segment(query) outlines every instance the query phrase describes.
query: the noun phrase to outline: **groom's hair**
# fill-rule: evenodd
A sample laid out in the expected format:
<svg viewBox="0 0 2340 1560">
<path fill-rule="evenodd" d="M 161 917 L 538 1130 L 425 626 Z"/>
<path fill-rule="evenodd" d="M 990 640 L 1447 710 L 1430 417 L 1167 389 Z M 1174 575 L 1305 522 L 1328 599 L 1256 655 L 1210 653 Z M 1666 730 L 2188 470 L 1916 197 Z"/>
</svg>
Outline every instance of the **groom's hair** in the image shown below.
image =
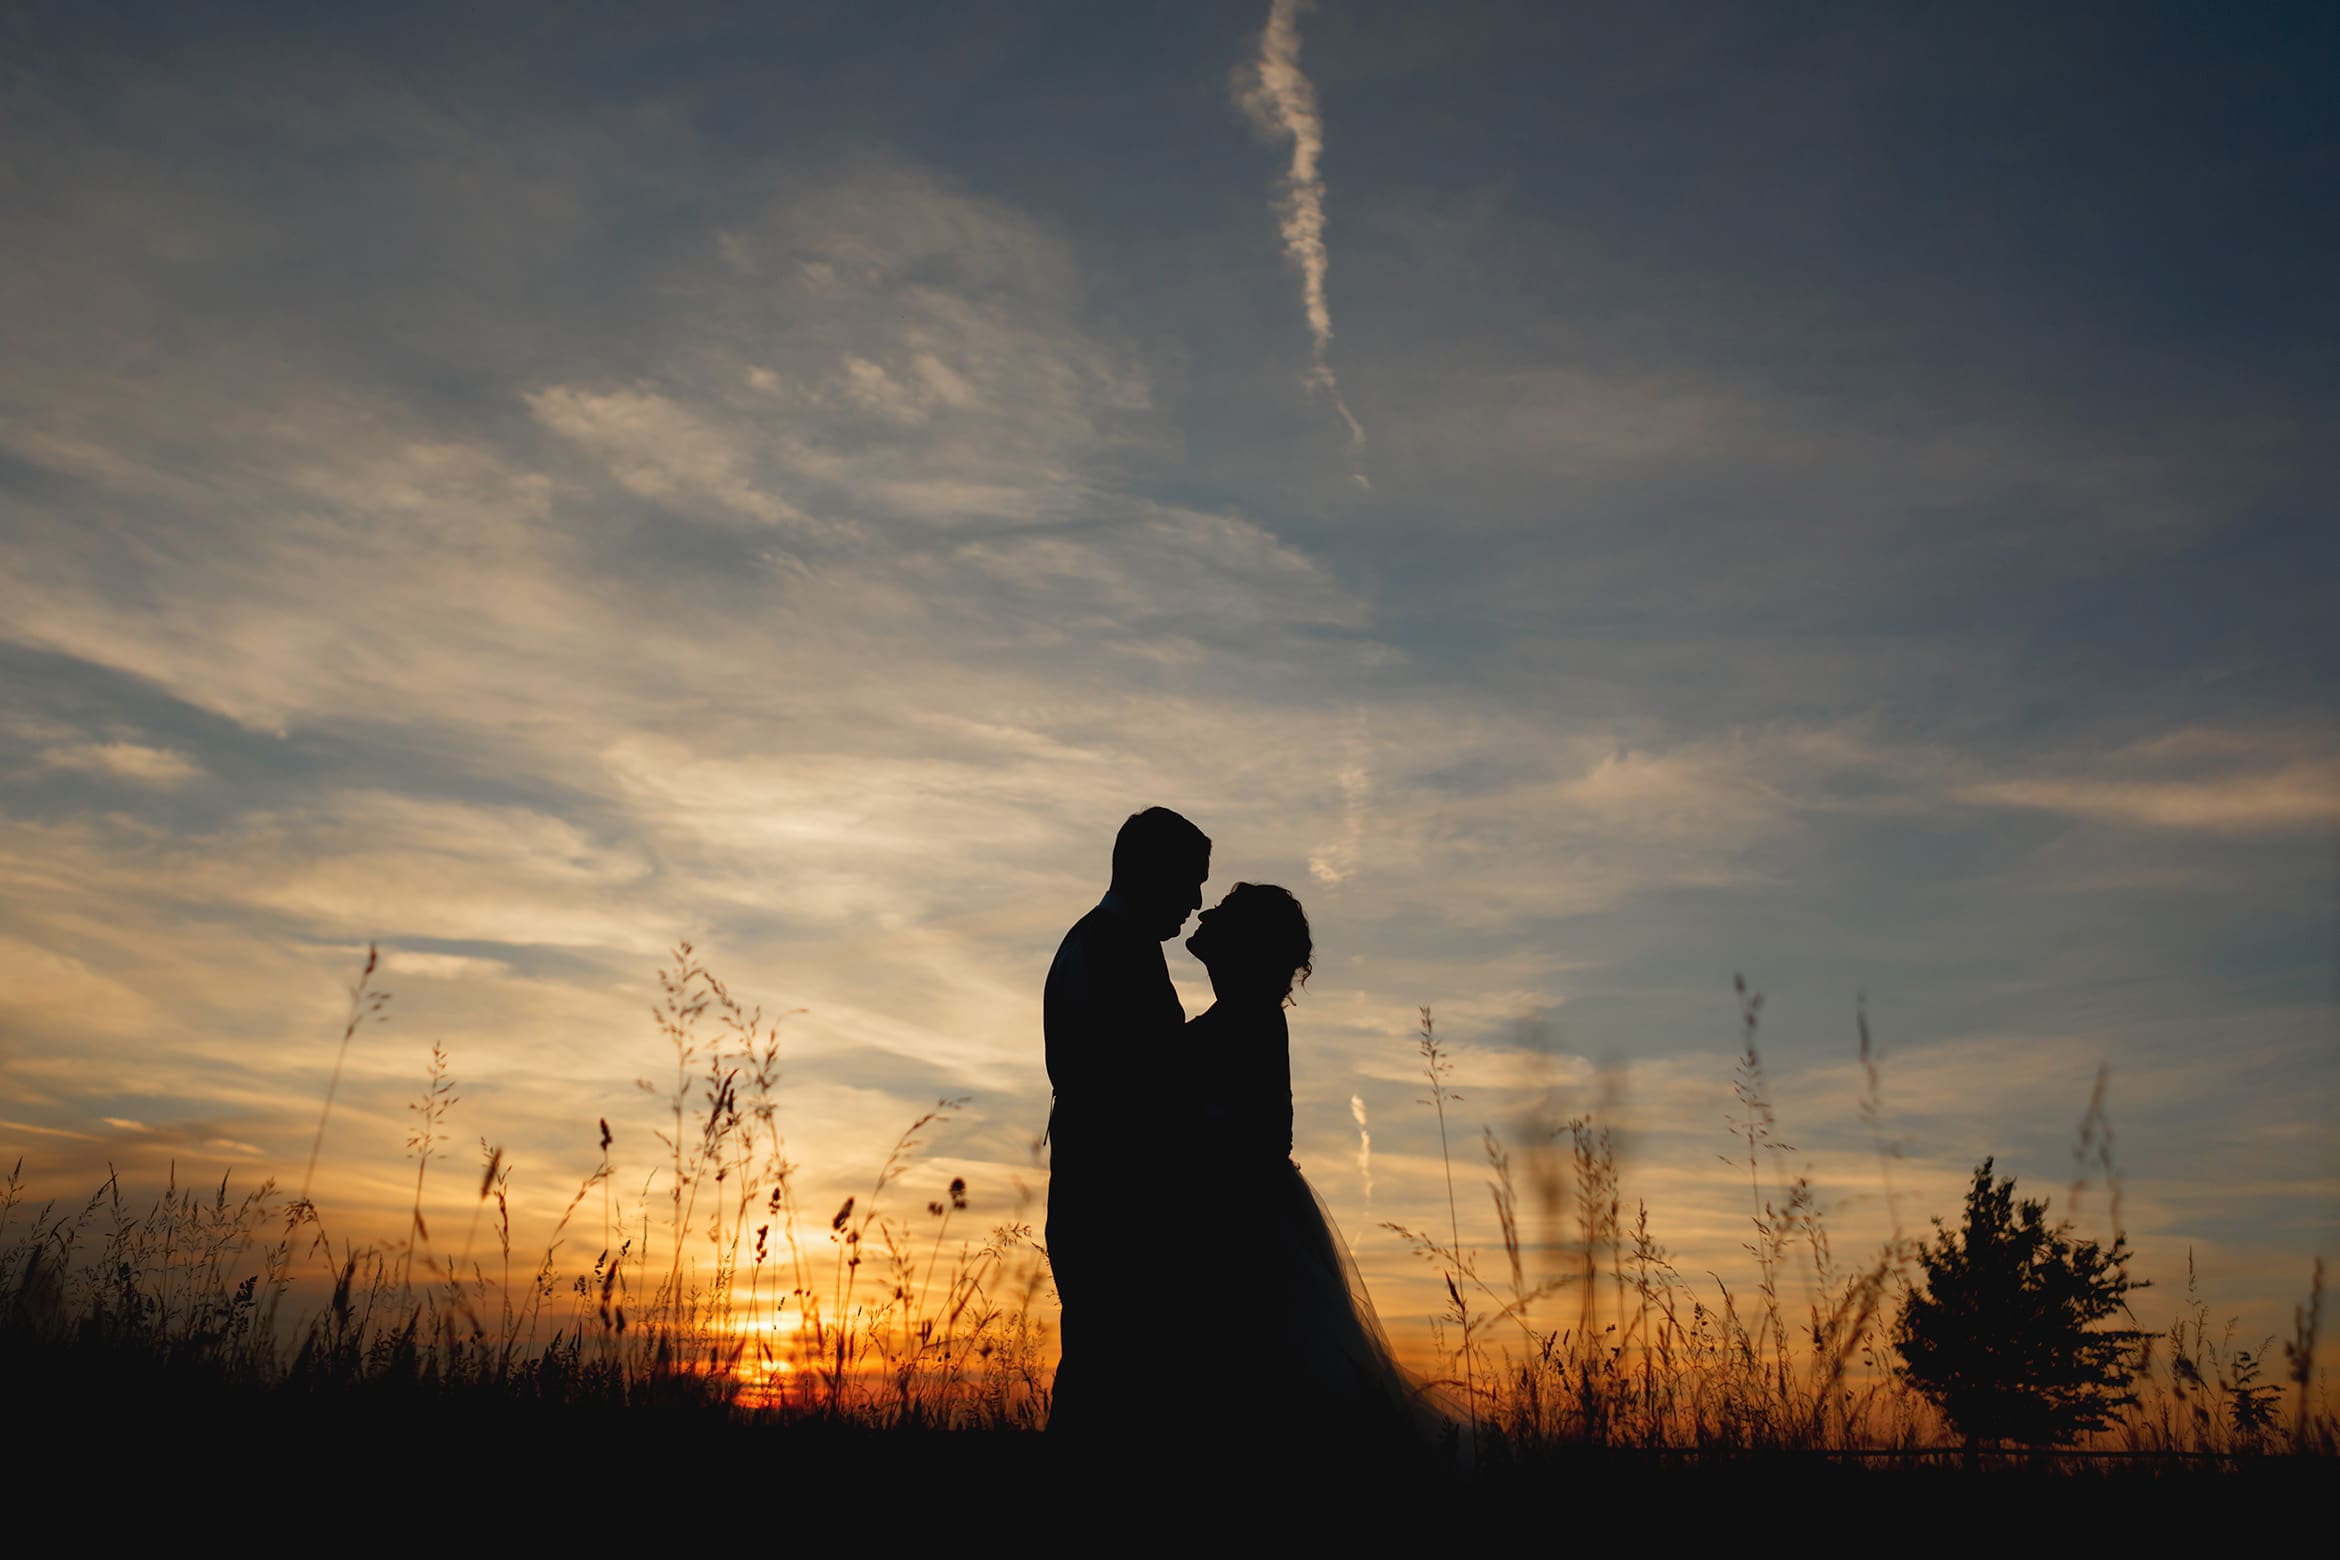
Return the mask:
<svg viewBox="0 0 2340 1560">
<path fill-rule="evenodd" d="M 1114 882 L 1133 885 L 1189 875 L 1206 876 L 1212 841 L 1183 815 L 1158 805 L 1129 816 L 1117 834 L 1112 855 L 1112 874 Z M 1198 873 L 1193 870 L 1198 864 L 1204 869 Z"/>
</svg>

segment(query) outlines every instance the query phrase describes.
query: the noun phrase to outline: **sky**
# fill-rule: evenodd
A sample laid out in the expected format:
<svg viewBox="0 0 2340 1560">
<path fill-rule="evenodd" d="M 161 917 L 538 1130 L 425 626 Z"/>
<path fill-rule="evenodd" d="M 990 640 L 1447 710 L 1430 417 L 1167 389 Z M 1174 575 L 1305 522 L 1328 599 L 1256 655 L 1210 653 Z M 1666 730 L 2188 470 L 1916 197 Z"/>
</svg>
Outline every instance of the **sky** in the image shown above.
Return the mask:
<svg viewBox="0 0 2340 1560">
<path fill-rule="evenodd" d="M 413 1185 L 406 1108 L 438 1043 L 461 1094 L 448 1130 L 506 1150 L 522 1231 L 548 1229 L 612 1123 L 620 1185 L 657 1198 L 655 972 L 679 941 L 783 1022 L 783 1118 L 811 1207 L 867 1183 L 899 1129 L 938 1098 L 964 1099 L 899 1193 L 912 1206 L 960 1173 L 985 1224 L 1042 1191 L 1040 985 L 1062 931 L 1097 899 L 1122 817 L 1169 804 L 1214 837 L 1213 881 L 1286 884 L 1314 922 L 1317 970 L 1292 1013 L 1297 1159 L 1338 1217 L 1394 1336 L 1419 1355 L 1439 1284 L 1385 1224 L 1431 1225 L 1446 1201 L 1413 1035 L 1425 1005 L 1455 1060 L 1449 1117 L 1465 1243 L 1493 1249 L 1480 1129 L 1528 1154 L 1571 1114 L 1618 1129 L 1624 1181 L 1685 1274 L 1743 1280 L 1751 1200 L 1729 1136 L 1740 974 L 1765 996 L 1759 1042 L 1791 1174 L 1811 1175 L 1843 1249 L 1949 1214 L 1982 1157 L 2067 1208 L 2076 1131 L 2100 1072 L 2148 1326 L 2176 1314 L 2189 1257 L 2216 1318 L 2285 1333 L 2315 1258 L 2339 1256 L 2340 753 L 2334 633 L 2340 18 L 2328 6 L 1282 5 L 8 8 L 0 24 L 0 1153 L 44 1196 L 100 1181 L 298 1179 L 364 949 L 382 947 L 392 1016 L 352 1045 L 316 1187 L 338 1229 L 395 1238 Z M 1176 1139 L 1129 1145 L 1151 1238 L 1206 1271 L 1212 1211 L 1181 1204 Z M 1208 1057 L 1162 1057 L 1169 1116 L 1209 1098 Z M 1882 1055 L 1882 1129 L 1860 1116 L 1859 1013 Z M 1200 967 L 1168 945 L 1188 1013 L 1210 1001 Z M 2106 1233 L 2101 1183 L 2072 1211 Z"/>
</svg>

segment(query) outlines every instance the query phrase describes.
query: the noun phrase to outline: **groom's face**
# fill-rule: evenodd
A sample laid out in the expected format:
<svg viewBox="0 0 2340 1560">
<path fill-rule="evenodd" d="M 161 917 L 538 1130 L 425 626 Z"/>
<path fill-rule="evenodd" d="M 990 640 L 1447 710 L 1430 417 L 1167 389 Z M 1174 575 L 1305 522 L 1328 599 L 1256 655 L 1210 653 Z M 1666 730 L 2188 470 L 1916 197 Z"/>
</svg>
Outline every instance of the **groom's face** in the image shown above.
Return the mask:
<svg viewBox="0 0 2340 1560">
<path fill-rule="evenodd" d="M 1168 941 L 1179 937 L 1187 919 L 1202 903 L 1202 886 L 1208 875 L 1208 861 L 1204 859 L 1164 878 L 1159 885 L 1155 933 L 1159 940 Z"/>
</svg>

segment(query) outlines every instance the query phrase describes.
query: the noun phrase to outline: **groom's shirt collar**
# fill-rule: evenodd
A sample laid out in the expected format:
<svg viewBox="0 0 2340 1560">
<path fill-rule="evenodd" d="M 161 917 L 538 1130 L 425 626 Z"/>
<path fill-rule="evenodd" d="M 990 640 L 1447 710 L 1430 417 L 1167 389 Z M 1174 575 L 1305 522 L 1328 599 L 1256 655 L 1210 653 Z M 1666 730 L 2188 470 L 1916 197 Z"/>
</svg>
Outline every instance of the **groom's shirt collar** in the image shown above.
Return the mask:
<svg viewBox="0 0 2340 1560">
<path fill-rule="evenodd" d="M 1099 908 L 1107 911 L 1119 917 L 1128 918 L 1134 914 L 1134 909 L 1125 897 L 1109 889 L 1099 902 Z"/>
</svg>

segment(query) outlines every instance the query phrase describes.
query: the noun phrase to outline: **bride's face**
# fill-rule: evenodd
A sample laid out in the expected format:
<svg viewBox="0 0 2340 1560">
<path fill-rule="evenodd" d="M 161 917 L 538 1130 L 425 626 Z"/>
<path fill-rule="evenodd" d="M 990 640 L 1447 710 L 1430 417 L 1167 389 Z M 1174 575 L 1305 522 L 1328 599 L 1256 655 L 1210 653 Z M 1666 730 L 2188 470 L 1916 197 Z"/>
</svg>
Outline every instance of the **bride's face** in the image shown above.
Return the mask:
<svg viewBox="0 0 2340 1560">
<path fill-rule="evenodd" d="M 1265 979 L 1258 967 L 1260 951 L 1256 938 L 1256 925 L 1246 926 L 1247 910 L 1238 891 L 1229 893 L 1217 905 L 1200 913 L 1195 932 L 1186 939 L 1186 947 L 1207 969 L 1215 992 L 1223 998 L 1245 992 Z"/>
<path fill-rule="evenodd" d="M 1230 914 L 1229 905 L 1233 897 L 1232 893 L 1211 909 L 1202 911 L 1198 918 L 1196 931 L 1187 938 L 1185 945 L 1189 952 L 1208 967 L 1224 950 L 1221 945 L 1224 939 L 1220 931 L 1214 929 L 1214 919 L 1226 919 Z"/>
<path fill-rule="evenodd" d="M 1203 912 L 1185 946 L 1207 968 L 1214 992 L 1221 998 L 1280 1000 L 1287 996 L 1300 966 L 1307 961 L 1308 943 L 1306 926 L 1289 895 L 1275 887 L 1238 883 L 1215 907 Z"/>
</svg>

